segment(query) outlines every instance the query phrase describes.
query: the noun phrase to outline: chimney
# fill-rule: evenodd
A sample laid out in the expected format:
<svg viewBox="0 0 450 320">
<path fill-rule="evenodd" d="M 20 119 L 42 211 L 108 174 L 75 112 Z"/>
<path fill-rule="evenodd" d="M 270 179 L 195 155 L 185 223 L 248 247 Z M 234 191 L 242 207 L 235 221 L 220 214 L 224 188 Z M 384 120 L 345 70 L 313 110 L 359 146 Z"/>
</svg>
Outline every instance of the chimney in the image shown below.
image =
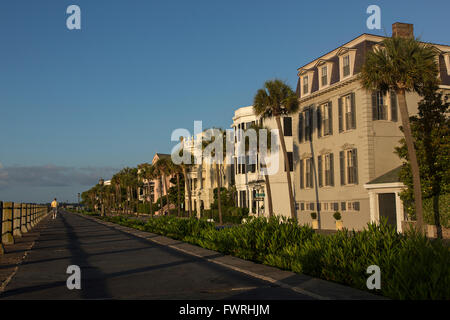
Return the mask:
<svg viewBox="0 0 450 320">
<path fill-rule="evenodd" d="M 412 38 L 414 37 L 413 24 L 410 24 L 397 22 L 392 25 L 392 37 Z"/>
</svg>

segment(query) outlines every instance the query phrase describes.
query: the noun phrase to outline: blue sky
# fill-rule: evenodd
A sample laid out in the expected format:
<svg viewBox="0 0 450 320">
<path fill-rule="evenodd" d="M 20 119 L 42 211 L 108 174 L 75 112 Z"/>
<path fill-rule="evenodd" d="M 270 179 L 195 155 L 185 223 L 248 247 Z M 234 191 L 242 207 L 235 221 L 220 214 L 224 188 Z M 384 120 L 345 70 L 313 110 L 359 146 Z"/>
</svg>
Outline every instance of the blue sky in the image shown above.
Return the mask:
<svg viewBox="0 0 450 320">
<path fill-rule="evenodd" d="M 150 161 L 155 152 L 169 152 L 173 145 L 169 137 L 174 128 L 186 128 L 193 131 L 193 120 L 203 120 L 205 127 L 218 126 L 228 129 L 235 109 L 251 104 L 255 92 L 268 79 L 279 77 L 295 87 L 297 68 L 363 33 L 390 35 L 392 22 L 413 22 L 416 35 L 425 41 L 449 44 L 448 14 L 450 7 L 449 1 L 289 1 L 243 0 L 237 1 L 193 0 L 189 1 L 97 0 L 42 0 L 38 1 L 2 0 L 0 4 L 0 120 L 0 200 L 45 202 L 55 196 L 62 200 L 75 201 L 77 192 L 88 189 L 101 176 L 107 178 L 118 169 Z M 366 26 L 366 7 L 376 3 L 381 9 L 383 30 L 368 30 Z M 81 7 L 82 30 L 66 29 L 66 9 L 71 3 Z"/>
</svg>

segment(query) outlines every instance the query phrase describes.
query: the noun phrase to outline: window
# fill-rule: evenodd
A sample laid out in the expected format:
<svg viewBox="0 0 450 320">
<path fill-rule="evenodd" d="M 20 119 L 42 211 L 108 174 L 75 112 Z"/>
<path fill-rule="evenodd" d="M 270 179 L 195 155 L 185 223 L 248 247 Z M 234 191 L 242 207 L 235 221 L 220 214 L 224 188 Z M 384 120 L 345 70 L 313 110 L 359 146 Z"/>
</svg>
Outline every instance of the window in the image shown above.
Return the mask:
<svg viewBox="0 0 450 320">
<path fill-rule="evenodd" d="M 351 150 L 340 151 L 340 165 L 341 185 L 350 184 L 358 184 L 358 172 L 357 153 L 357 149 L 349 149 Z"/>
<path fill-rule="evenodd" d="M 326 86 L 328 84 L 327 71 L 327 66 L 325 66 L 321 68 L 321 84 L 322 86 Z"/>
<path fill-rule="evenodd" d="M 355 99 L 355 95 L 356 94 L 352 93 L 342 97 L 338 99 L 339 127 L 339 131 L 341 132 L 345 130 L 356 129 L 356 114 Z"/>
<path fill-rule="evenodd" d="M 341 202 L 341 211 L 346 211 L 346 202 Z"/>
<path fill-rule="evenodd" d="M 305 140 L 310 141 L 311 141 L 312 125 L 312 113 L 310 109 L 306 109 L 308 110 L 305 110 L 305 117 L 304 115 L 305 122 L 305 126 L 304 124 L 305 130 Z"/>
<path fill-rule="evenodd" d="M 348 184 L 354 184 L 356 181 L 356 163 L 355 165 L 356 159 L 356 150 L 354 149 L 347 151 L 347 176 Z"/>
<path fill-rule="evenodd" d="M 313 186 L 313 163 L 312 158 L 309 158 L 305 160 L 305 170 L 306 168 L 305 174 L 306 188 L 312 188 Z"/>
<path fill-rule="evenodd" d="M 325 185 L 328 186 L 333 186 L 334 184 L 334 179 L 333 174 L 334 176 L 333 163 L 333 154 L 328 154 L 326 155 L 325 156 Z"/>
<path fill-rule="evenodd" d="M 312 188 L 313 186 L 313 163 L 312 158 L 306 158 L 308 159 L 304 159 L 300 160 L 300 187 L 301 189 L 308 188 Z"/>
<path fill-rule="evenodd" d="M 310 107 L 299 113 L 299 129 L 298 134 L 299 142 L 307 141 L 311 141 L 312 131 L 312 124 L 313 118 L 312 120 L 313 113 Z"/>
<path fill-rule="evenodd" d="M 292 118 L 290 117 L 284 117 L 283 120 L 284 136 L 292 136 Z"/>
<path fill-rule="evenodd" d="M 307 94 L 309 91 L 309 81 L 308 76 L 304 76 L 303 79 L 303 94 Z"/>
<path fill-rule="evenodd" d="M 287 156 L 289 164 L 289 169 L 291 173 L 293 170 L 293 152 L 287 152 Z M 286 172 L 286 165 L 284 165 L 285 170 Z"/>
<path fill-rule="evenodd" d="M 349 55 L 347 55 L 343 57 L 343 76 L 345 77 L 350 75 L 350 59 Z"/>
<path fill-rule="evenodd" d="M 332 105 L 330 101 L 319 106 L 319 108 L 317 114 L 317 121 L 318 137 L 330 135 L 332 134 Z"/>
<path fill-rule="evenodd" d="M 381 91 L 377 91 L 372 93 L 372 102 L 373 120 L 387 120 L 387 107 L 385 104 L 385 100 L 383 95 Z"/>
<path fill-rule="evenodd" d="M 334 166 L 333 162 L 334 162 L 332 153 L 324 155 L 318 156 L 318 177 L 319 187 L 326 186 L 334 186 Z"/>
</svg>

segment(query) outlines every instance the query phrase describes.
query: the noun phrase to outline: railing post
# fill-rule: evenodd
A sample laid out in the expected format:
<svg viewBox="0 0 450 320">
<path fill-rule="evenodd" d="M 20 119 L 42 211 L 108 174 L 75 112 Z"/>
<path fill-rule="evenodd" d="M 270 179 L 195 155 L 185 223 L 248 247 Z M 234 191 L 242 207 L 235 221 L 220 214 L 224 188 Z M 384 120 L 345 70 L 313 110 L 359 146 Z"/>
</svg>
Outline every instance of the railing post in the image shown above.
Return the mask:
<svg viewBox="0 0 450 320">
<path fill-rule="evenodd" d="M 0 201 L 0 254 L 4 254 L 4 249 L 2 241 L 3 235 L 3 202 Z"/>
<path fill-rule="evenodd" d="M 27 205 L 23 203 L 21 205 L 21 223 L 20 221 L 21 228 L 21 232 L 24 233 L 28 232 L 27 225 Z"/>
<path fill-rule="evenodd" d="M 13 203 L 13 236 L 21 237 L 22 235 L 20 228 L 20 217 L 21 211 L 20 213 L 21 208 L 21 204 Z"/>
<path fill-rule="evenodd" d="M 32 229 L 34 226 L 34 204 L 30 204 L 30 222 Z"/>
<path fill-rule="evenodd" d="M 32 226 L 31 228 L 31 208 L 30 204 L 26 204 L 26 226 L 27 230 L 31 230 Z"/>
<path fill-rule="evenodd" d="M 13 203 L 11 202 L 4 202 L 3 205 L 3 229 L 2 242 L 5 244 L 14 244 L 13 229 Z"/>
</svg>

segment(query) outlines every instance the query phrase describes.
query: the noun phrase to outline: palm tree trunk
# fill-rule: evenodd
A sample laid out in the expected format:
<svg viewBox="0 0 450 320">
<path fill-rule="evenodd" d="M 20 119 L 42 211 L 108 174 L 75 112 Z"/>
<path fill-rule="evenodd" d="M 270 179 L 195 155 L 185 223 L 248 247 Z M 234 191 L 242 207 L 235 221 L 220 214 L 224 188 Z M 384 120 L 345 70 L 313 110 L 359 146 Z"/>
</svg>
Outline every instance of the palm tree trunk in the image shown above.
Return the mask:
<svg viewBox="0 0 450 320">
<path fill-rule="evenodd" d="M 189 217 L 192 217 L 192 200 L 191 189 L 189 180 L 187 176 L 186 168 L 183 165 L 183 172 L 185 180 L 185 183 L 187 187 L 188 195 L 188 203 Z"/>
<path fill-rule="evenodd" d="M 286 145 L 285 143 L 284 134 L 282 130 L 281 122 L 280 117 L 278 114 L 275 118 L 276 118 L 277 128 L 278 128 L 280 137 L 283 154 L 285 164 L 288 187 L 288 189 L 290 204 L 291 218 L 296 220 L 295 207 L 291 179 L 290 167 L 289 162 L 287 155 Z"/>
<path fill-rule="evenodd" d="M 216 169 L 217 182 L 218 186 L 218 205 L 219 221 L 219 225 L 221 225 L 223 224 L 222 217 L 221 196 L 221 177 L 219 168 L 219 164 L 216 163 L 215 165 Z"/>
<path fill-rule="evenodd" d="M 413 181 L 413 187 L 415 203 L 415 207 L 417 224 L 416 226 L 419 232 L 423 232 L 423 217 L 422 196 L 420 178 L 420 172 L 415 149 L 414 144 L 414 139 L 411 132 L 409 117 L 405 95 L 405 91 L 406 90 L 402 89 L 397 90 L 399 110 L 401 115 L 404 134 L 408 152 L 408 157 L 410 162 Z"/>
<path fill-rule="evenodd" d="M 167 180 L 165 174 L 163 177 L 164 181 L 164 185 L 166 194 L 166 197 L 167 211 L 169 215 L 170 208 L 169 204 L 169 200 L 167 184 Z"/>
<path fill-rule="evenodd" d="M 153 205 L 152 196 L 151 192 L 150 179 L 147 180 L 148 192 L 148 201 L 150 208 L 150 213 L 153 218 Z"/>
<path fill-rule="evenodd" d="M 269 217 L 273 217 L 273 208 L 271 192 L 269 177 L 268 175 L 265 175 L 265 182 L 267 195 L 268 203 Z"/>
<path fill-rule="evenodd" d="M 265 183 L 267 196 L 268 204 L 268 209 L 269 217 L 273 217 L 273 207 L 271 191 L 269 176 L 267 172 L 266 173 L 264 176 L 265 178 Z M 260 161 L 262 165 L 266 166 L 265 160 L 260 157 Z"/>
<path fill-rule="evenodd" d="M 179 173 L 176 173 L 177 181 L 177 205 L 178 217 L 182 216 L 181 215 L 180 208 L 180 180 Z"/>
</svg>

